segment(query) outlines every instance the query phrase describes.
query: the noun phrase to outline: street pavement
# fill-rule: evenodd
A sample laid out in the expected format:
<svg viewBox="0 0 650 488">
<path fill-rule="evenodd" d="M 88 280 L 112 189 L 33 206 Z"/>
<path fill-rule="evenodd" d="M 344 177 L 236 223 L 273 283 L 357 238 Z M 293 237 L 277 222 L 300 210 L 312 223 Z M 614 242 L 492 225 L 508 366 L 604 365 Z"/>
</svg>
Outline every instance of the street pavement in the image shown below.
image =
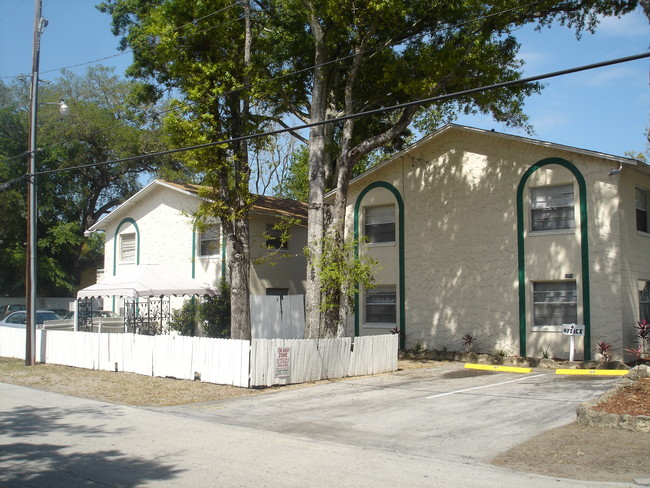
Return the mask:
<svg viewBox="0 0 650 488">
<path fill-rule="evenodd" d="M 443 366 L 282 389 L 264 394 L 221 401 L 162 408 L 136 408 L 86 400 L 0 383 L 0 487 L 9 487 L 223 487 L 355 487 L 432 486 L 457 487 L 624 487 L 632 484 L 579 482 L 517 472 L 488 464 L 494 456 L 546 430 L 568 424 L 574 419 L 577 405 L 606 391 L 617 379 L 598 377 L 565 377 L 541 370 L 527 375 L 466 370 L 456 363 Z"/>
</svg>

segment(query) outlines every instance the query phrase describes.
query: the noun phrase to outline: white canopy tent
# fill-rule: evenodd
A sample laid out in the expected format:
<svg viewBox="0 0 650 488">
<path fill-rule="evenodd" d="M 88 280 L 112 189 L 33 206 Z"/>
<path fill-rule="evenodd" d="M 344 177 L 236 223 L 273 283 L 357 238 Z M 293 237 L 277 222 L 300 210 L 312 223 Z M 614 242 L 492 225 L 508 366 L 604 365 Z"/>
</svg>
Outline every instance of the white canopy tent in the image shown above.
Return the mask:
<svg viewBox="0 0 650 488">
<path fill-rule="evenodd" d="M 76 294 L 78 299 L 85 298 L 115 296 L 134 299 L 142 297 L 179 296 L 187 295 L 192 296 L 219 295 L 217 288 L 201 281 L 181 275 L 160 265 L 138 265 L 127 271 L 115 276 L 106 277 L 100 282 L 83 289 Z"/>
<path fill-rule="evenodd" d="M 74 320 L 76 331 L 80 327 L 79 322 L 83 319 L 85 330 L 94 330 L 93 321 L 93 298 L 112 297 L 120 297 L 124 299 L 124 332 L 133 332 L 143 334 L 160 334 L 171 317 L 170 296 L 194 296 L 219 295 L 219 289 L 204 282 L 184 276 L 161 265 L 138 265 L 115 276 L 106 277 L 100 282 L 83 289 L 77 293 L 77 309 Z M 83 304 L 84 311 L 78 309 Z"/>
</svg>

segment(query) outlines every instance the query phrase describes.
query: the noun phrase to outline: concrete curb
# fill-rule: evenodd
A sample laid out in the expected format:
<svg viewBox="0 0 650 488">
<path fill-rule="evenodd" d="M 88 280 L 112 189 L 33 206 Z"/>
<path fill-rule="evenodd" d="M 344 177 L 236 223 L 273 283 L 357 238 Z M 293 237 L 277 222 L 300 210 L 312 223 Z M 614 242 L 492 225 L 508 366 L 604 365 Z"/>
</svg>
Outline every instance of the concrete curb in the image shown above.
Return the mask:
<svg viewBox="0 0 650 488">
<path fill-rule="evenodd" d="M 586 376 L 590 375 L 601 376 L 625 376 L 629 374 L 628 370 L 623 370 L 593 369 L 556 369 L 555 375 L 577 375 Z"/>
<path fill-rule="evenodd" d="M 633 368 L 626 377 L 621 379 L 614 387 L 598 397 L 590 401 L 582 403 L 576 410 L 577 416 L 577 423 L 581 425 L 594 426 L 605 428 L 620 429 L 638 432 L 650 433 L 650 416 L 633 416 L 625 414 L 612 414 L 595 410 L 592 408 L 604 400 L 617 393 L 618 390 L 633 383 L 636 379 L 643 378 L 647 378 L 649 375 L 647 366 L 640 366 L 642 367 Z"/>
<path fill-rule="evenodd" d="M 531 373 L 533 368 L 527 368 L 508 366 L 496 365 L 476 364 L 466 363 L 464 368 L 468 369 L 472 369 L 492 371 L 497 371 L 519 373 Z"/>
</svg>

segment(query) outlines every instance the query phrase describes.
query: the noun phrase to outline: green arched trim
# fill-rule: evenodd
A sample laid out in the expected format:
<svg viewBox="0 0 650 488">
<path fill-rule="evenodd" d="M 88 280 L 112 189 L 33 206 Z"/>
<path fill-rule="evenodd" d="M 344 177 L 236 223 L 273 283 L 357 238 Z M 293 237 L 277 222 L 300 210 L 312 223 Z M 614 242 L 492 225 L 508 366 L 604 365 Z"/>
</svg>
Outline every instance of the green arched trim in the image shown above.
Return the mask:
<svg viewBox="0 0 650 488">
<path fill-rule="evenodd" d="M 405 348 L 405 339 L 406 335 L 405 324 L 405 267 L 404 246 L 405 242 L 404 237 L 404 206 L 402 197 L 398 190 L 391 184 L 383 181 L 377 181 L 367 186 L 358 196 L 355 204 L 354 213 L 354 239 L 357 244 L 355 246 L 355 258 L 359 258 L 359 250 L 358 246 L 359 234 L 359 212 L 361 207 L 361 203 L 366 194 L 372 190 L 378 188 L 383 188 L 389 190 L 396 199 L 398 207 L 398 235 L 399 243 L 398 250 L 399 272 L 399 314 L 400 348 Z M 358 290 L 355 294 L 355 313 L 354 317 L 355 329 L 355 335 L 359 335 L 360 328 L 359 325 L 360 316 L 359 303 L 359 295 Z"/>
<path fill-rule="evenodd" d="M 120 231 L 123 226 L 127 224 L 131 224 L 134 226 L 136 233 L 136 265 L 140 264 L 139 263 L 140 253 L 140 233 L 139 228 L 135 220 L 129 217 L 130 218 L 125 218 L 120 222 L 116 228 L 114 235 L 113 264 L 113 276 L 117 275 L 116 274 L 117 258 L 117 238 Z"/>
<path fill-rule="evenodd" d="M 526 344 L 527 340 L 526 327 L 526 292 L 524 222 L 524 188 L 531 175 L 541 168 L 548 165 L 559 165 L 570 171 L 576 179 L 579 189 L 579 200 L 581 243 L 583 313 L 585 329 L 584 342 L 584 360 L 591 360 L 590 293 L 587 204 L 586 185 L 584 177 L 572 163 L 560 158 L 549 158 L 537 162 L 527 170 L 520 181 L 517 191 L 517 226 L 519 315 L 520 356 L 526 356 Z"/>
<path fill-rule="evenodd" d="M 122 227 L 127 224 L 131 224 L 134 226 L 136 233 L 136 265 L 139 265 L 140 249 L 140 233 L 139 228 L 136 222 L 133 218 L 128 217 L 123 219 L 116 228 L 113 239 L 114 243 L 113 250 L 113 276 L 117 275 L 116 274 L 117 258 L 117 238 Z M 116 307 L 115 296 L 112 296 L 112 310 L 115 311 Z"/>
</svg>

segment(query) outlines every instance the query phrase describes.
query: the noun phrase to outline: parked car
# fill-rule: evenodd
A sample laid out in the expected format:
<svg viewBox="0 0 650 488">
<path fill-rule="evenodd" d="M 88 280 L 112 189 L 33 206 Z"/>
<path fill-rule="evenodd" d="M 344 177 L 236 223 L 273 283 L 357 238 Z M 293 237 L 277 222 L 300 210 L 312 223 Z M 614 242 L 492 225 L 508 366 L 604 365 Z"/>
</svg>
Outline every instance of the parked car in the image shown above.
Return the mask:
<svg viewBox="0 0 650 488">
<path fill-rule="evenodd" d="M 94 318 L 120 318 L 120 315 L 115 312 L 111 311 L 102 310 L 98 311 L 95 310 L 87 313 L 83 313 L 84 316 L 90 316 Z"/>
<path fill-rule="evenodd" d="M 11 313 L 17 311 L 25 310 L 26 306 L 23 304 L 8 304 L 0 307 L 0 319 L 4 318 Z"/>
<path fill-rule="evenodd" d="M 63 309 L 49 309 L 54 312 L 62 319 L 64 318 L 70 313 L 69 310 Z"/>
<path fill-rule="evenodd" d="M 27 321 L 27 311 L 17 311 L 9 314 L 4 319 L 0 320 L 0 326 L 24 328 Z M 55 313 L 51 311 L 45 311 L 41 310 L 36 312 L 36 325 L 42 327 L 44 321 L 55 320 L 59 320 L 59 316 Z"/>
</svg>

